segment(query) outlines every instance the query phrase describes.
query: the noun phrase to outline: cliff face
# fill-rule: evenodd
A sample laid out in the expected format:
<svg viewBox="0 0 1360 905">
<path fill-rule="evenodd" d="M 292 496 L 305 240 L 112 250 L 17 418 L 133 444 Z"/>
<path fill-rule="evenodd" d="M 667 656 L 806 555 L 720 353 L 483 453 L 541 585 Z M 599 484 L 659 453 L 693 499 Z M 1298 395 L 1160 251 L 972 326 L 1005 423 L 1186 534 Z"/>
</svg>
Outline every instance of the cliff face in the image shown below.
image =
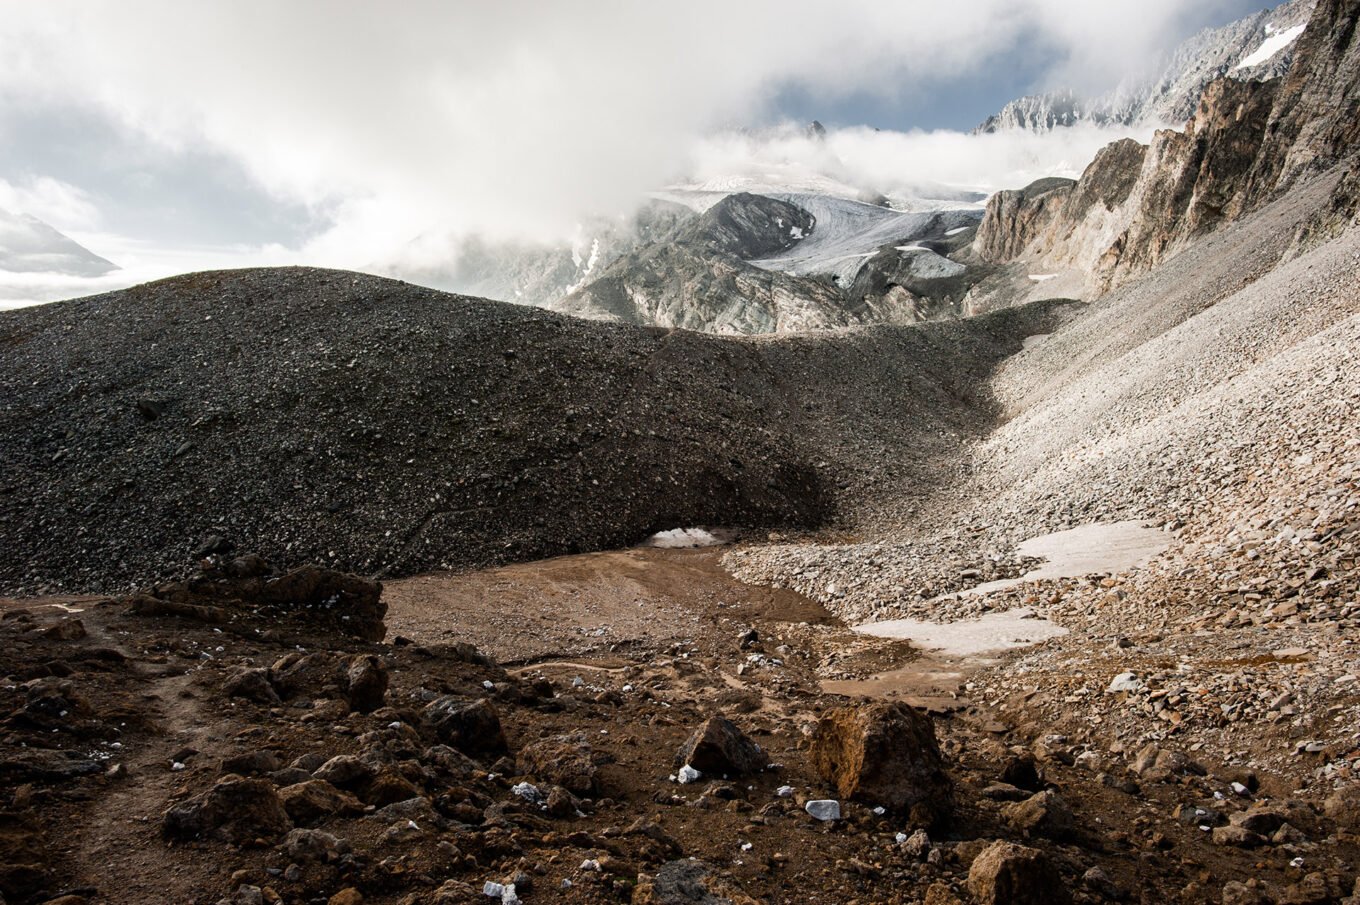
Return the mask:
<svg viewBox="0 0 1360 905">
<path fill-rule="evenodd" d="M 1261 82 L 1222 78 L 1208 85 L 1184 131 L 1163 130 L 1145 147 L 1126 139 L 1106 147 L 1075 184 L 1061 185 L 1047 179 L 1019 192 L 1001 192 L 990 200 L 974 246 L 975 255 L 990 263 L 1026 262 L 1043 268 L 1081 270 L 1092 294 L 1104 292 L 1154 266 L 1198 236 L 1263 204 L 1299 179 L 1346 163 L 1360 139 L 1360 48 L 1354 38 L 1360 0 L 1321 0 L 1298 44 L 1290 70 L 1283 79 Z M 1355 215 L 1355 192 L 1345 193 L 1343 181 L 1340 196 L 1319 230 Z"/>
</svg>

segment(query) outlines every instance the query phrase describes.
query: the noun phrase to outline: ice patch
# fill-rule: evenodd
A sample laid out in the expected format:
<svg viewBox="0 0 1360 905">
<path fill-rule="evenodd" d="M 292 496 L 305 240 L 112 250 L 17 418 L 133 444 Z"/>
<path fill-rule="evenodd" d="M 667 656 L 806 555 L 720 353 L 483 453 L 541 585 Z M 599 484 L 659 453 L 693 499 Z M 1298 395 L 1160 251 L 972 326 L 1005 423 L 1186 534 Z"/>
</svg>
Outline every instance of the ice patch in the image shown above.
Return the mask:
<svg viewBox="0 0 1360 905">
<path fill-rule="evenodd" d="M 1035 615 L 1031 608 L 1019 608 L 1000 612 L 989 613 L 979 618 L 944 624 L 913 619 L 892 620 L 855 626 L 855 632 L 877 637 L 908 640 L 919 647 L 952 656 L 963 657 L 1029 646 L 1051 638 L 1067 634 L 1068 630 Z"/>
<path fill-rule="evenodd" d="M 1255 66 L 1267 61 L 1298 38 L 1305 31 L 1306 25 L 1298 25 L 1281 32 L 1272 33 L 1272 28 L 1267 25 L 1267 33 L 1271 35 L 1252 53 L 1244 58 L 1234 67 L 1234 71 Z"/>
<path fill-rule="evenodd" d="M 702 528 L 680 528 L 655 533 L 642 544 L 646 547 L 663 548 L 684 548 L 717 546 L 728 542 L 729 538 L 722 536 L 722 532 L 715 533 Z"/>
</svg>

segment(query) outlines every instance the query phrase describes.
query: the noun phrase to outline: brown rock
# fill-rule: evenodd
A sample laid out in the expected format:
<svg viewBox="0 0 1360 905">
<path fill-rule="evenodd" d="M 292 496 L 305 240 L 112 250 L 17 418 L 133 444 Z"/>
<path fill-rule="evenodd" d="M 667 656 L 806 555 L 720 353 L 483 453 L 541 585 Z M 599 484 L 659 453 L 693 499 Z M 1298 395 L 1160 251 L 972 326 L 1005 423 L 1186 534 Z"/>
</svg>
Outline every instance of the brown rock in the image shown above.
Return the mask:
<svg viewBox="0 0 1360 905">
<path fill-rule="evenodd" d="M 1222 890 L 1222 905 L 1274 905 L 1274 900 L 1261 886 L 1252 886 L 1239 882 L 1234 881 L 1225 884 Z"/>
<path fill-rule="evenodd" d="M 1214 828 L 1211 835 L 1212 841 L 1216 844 L 1226 846 L 1242 848 L 1254 848 L 1266 842 L 1265 838 L 1260 835 L 1240 826 L 1231 825 Z"/>
<path fill-rule="evenodd" d="M 1327 798 L 1323 804 L 1323 814 L 1344 828 L 1352 830 L 1360 829 L 1360 785 L 1350 785 L 1339 790 Z"/>
<path fill-rule="evenodd" d="M 710 866 L 700 861 L 676 860 L 662 864 L 654 877 L 643 879 L 635 887 L 631 899 L 632 905 L 757 905 L 756 901 L 745 894 L 731 881 L 718 875 Z"/>
<path fill-rule="evenodd" d="M 596 789 L 597 773 L 593 752 L 584 735 L 578 733 L 543 739 L 526 746 L 518 753 L 517 768 L 520 773 L 532 776 L 541 782 L 557 785 L 576 795 L 593 795 Z"/>
<path fill-rule="evenodd" d="M 360 793 L 366 803 L 381 807 L 416 797 L 421 793 L 418 788 L 393 768 L 387 767 L 380 770 Z"/>
<path fill-rule="evenodd" d="M 1006 807 L 1004 813 L 1007 821 L 1014 830 L 1026 836 L 1044 836 L 1056 839 L 1068 837 L 1075 831 L 1075 820 L 1066 802 L 1055 791 L 1047 790 Z"/>
<path fill-rule="evenodd" d="M 1070 901 L 1069 893 L 1060 876 L 1045 854 L 1037 850 L 998 840 L 980 853 L 973 862 L 967 878 L 968 887 L 980 905 L 1061 905 Z"/>
<path fill-rule="evenodd" d="M 924 900 L 924 905 L 965 905 L 962 901 L 947 884 L 940 882 L 934 882 L 927 888 Z"/>
<path fill-rule="evenodd" d="M 53 640 L 68 642 L 83 639 L 88 634 L 81 620 L 76 618 L 65 618 L 52 625 L 42 633 L 44 637 Z"/>
<path fill-rule="evenodd" d="M 257 838 L 272 839 L 291 829 L 292 823 L 277 792 L 269 782 L 259 779 L 240 779 L 230 777 L 219 782 L 209 790 L 168 810 L 163 821 L 163 832 L 170 839 L 192 839 L 210 837 L 237 844 L 251 841 Z"/>
<path fill-rule="evenodd" d="M 342 890 L 331 896 L 328 900 L 328 905 L 362 905 L 364 898 L 357 889 L 351 887 Z"/>
<path fill-rule="evenodd" d="M 284 787 L 279 793 L 285 810 L 296 825 L 305 827 L 319 825 L 336 813 L 361 813 L 364 807 L 358 799 L 323 780 L 312 780 Z"/>
<path fill-rule="evenodd" d="M 376 767 L 353 755 L 336 755 L 313 772 L 314 777 L 341 788 L 351 788 L 367 784 L 376 774 Z"/>
<path fill-rule="evenodd" d="M 263 668 L 236 668 L 228 677 L 221 688 L 228 697 L 237 697 L 267 705 L 279 704 L 281 699 L 270 681 L 270 671 Z"/>
<path fill-rule="evenodd" d="M 383 706 L 389 683 L 388 671 L 381 659 L 373 655 L 361 655 L 355 657 L 350 661 L 346 675 L 347 695 L 352 708 L 362 713 L 369 713 Z"/>
<path fill-rule="evenodd" d="M 428 704 L 422 713 L 422 721 L 443 743 L 466 753 L 503 753 L 509 748 L 496 709 L 489 700 L 483 699 L 472 702 L 453 696 L 444 696 Z"/>
<path fill-rule="evenodd" d="M 302 863 L 312 862 L 327 863 L 334 861 L 352 850 L 347 840 L 319 830 L 309 829 L 293 829 L 288 833 L 281 846 L 286 855 L 292 860 Z"/>
<path fill-rule="evenodd" d="M 768 762 L 767 756 L 757 745 L 744 735 L 736 725 L 721 716 L 713 716 L 700 726 L 681 747 L 674 758 L 677 766 L 689 765 L 708 776 L 725 775 L 735 776 L 755 773 L 764 769 Z"/>
<path fill-rule="evenodd" d="M 952 782 L 946 773 L 931 718 L 904 704 L 876 703 L 862 706 L 837 709 L 822 718 L 812 745 L 812 761 L 822 777 L 835 786 L 840 796 L 912 814 L 916 822 L 929 823 L 943 819 L 951 808 Z"/>
</svg>

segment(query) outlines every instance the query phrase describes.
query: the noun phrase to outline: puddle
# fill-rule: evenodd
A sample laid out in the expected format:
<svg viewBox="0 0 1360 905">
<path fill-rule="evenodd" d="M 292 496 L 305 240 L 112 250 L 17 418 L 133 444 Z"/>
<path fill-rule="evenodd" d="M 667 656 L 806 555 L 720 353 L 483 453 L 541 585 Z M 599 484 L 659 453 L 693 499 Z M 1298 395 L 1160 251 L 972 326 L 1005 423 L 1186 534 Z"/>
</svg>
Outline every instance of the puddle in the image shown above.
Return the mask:
<svg viewBox="0 0 1360 905">
<path fill-rule="evenodd" d="M 884 700 L 898 700 L 917 708 L 940 714 L 953 712 L 967 707 L 971 702 L 960 694 L 966 679 L 966 673 L 948 665 L 924 660 L 862 679 L 822 680 L 819 684 L 824 693 Z"/>
<path fill-rule="evenodd" d="M 695 528 L 680 528 L 659 532 L 646 539 L 640 546 L 665 549 L 696 548 L 718 546 L 730 543 L 735 539 L 736 532 L 729 529 L 693 527 Z"/>
<path fill-rule="evenodd" d="M 1067 634 L 1067 630 L 1045 619 L 1037 617 L 1031 608 L 1019 608 L 988 614 L 978 618 L 945 624 L 913 619 L 901 619 L 857 625 L 853 631 L 878 637 L 908 640 L 921 649 L 951 657 L 969 657 L 1033 645 L 1045 640 Z"/>
</svg>

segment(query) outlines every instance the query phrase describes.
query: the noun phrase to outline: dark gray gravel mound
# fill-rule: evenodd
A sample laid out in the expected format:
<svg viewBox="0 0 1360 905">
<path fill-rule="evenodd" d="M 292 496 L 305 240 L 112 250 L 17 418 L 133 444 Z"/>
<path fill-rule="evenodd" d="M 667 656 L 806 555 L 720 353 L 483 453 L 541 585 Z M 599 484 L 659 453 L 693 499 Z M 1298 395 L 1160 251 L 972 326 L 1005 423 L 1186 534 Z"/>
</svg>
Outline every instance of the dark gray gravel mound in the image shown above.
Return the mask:
<svg viewBox="0 0 1360 905">
<path fill-rule="evenodd" d="M 862 502 L 928 483 L 964 434 L 990 425 L 991 411 L 973 389 L 1022 336 L 1048 329 L 1046 309 L 1019 311 L 975 321 L 757 341 L 580 321 L 535 309 L 465 298 L 356 273 L 289 268 L 198 273 L 91 298 L 0 314 L 0 589 L 109 590 L 186 570 L 206 550 L 255 550 L 277 562 L 315 561 L 366 574 L 405 574 L 631 544 L 656 530 L 697 523 L 792 529 L 853 520 Z"/>
</svg>

